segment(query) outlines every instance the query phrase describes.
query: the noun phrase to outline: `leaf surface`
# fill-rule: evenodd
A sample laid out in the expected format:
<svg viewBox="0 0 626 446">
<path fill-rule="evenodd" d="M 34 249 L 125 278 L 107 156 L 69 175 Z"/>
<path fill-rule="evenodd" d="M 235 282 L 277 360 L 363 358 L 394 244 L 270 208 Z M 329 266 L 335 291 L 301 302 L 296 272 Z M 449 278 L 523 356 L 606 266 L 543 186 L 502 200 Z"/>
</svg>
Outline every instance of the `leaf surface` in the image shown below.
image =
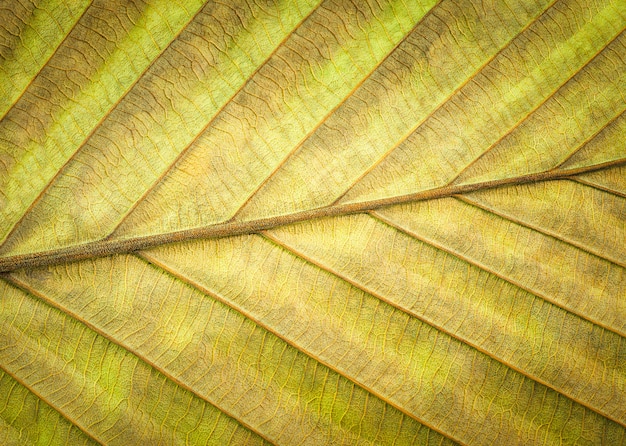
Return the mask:
<svg viewBox="0 0 626 446">
<path fill-rule="evenodd" d="M 494 0 L 483 6 L 469 0 L 375 1 L 101 2 L 66 5 L 45 1 L 3 10 L 0 31 L 0 303 L 0 441 L 9 444 L 524 444 L 626 444 L 626 90 L 626 4 L 609 0 Z"/>
</svg>

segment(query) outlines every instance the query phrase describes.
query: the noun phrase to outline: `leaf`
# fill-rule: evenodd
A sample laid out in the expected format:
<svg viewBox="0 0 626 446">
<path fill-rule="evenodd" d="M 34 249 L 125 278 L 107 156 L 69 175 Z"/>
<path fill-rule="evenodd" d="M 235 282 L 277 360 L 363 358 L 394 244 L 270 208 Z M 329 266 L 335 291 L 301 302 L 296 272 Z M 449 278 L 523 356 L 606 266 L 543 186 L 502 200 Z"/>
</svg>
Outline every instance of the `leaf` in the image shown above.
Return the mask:
<svg viewBox="0 0 626 446">
<path fill-rule="evenodd" d="M 102 1 L 66 3 L 49 1 L 2 6 L 0 51 L 0 441 L 4 444 L 626 444 L 626 98 L 626 3 L 607 0 L 494 0 L 485 5 L 467 0 L 375 1 L 155 2 Z"/>
</svg>

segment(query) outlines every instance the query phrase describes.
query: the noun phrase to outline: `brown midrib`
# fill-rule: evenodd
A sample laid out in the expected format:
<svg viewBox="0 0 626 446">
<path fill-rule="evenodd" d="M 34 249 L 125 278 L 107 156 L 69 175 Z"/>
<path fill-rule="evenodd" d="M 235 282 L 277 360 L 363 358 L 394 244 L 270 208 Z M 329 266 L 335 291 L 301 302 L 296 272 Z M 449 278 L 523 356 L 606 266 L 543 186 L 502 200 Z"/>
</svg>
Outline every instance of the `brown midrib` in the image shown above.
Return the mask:
<svg viewBox="0 0 626 446">
<path fill-rule="evenodd" d="M 338 204 L 287 214 L 247 221 L 231 221 L 195 228 L 165 233 L 121 239 L 105 239 L 52 250 L 17 255 L 0 258 L 0 273 L 26 268 L 32 268 L 132 252 L 168 244 L 203 238 L 215 238 L 247 234 L 313 219 L 353 214 L 370 211 L 389 206 L 411 202 L 442 198 L 476 191 L 529 183 L 558 180 L 619 166 L 626 165 L 626 157 L 612 161 L 580 168 L 561 170 L 551 170 L 514 177 L 468 184 L 453 185 L 430 189 L 409 194 L 353 203 Z"/>
</svg>

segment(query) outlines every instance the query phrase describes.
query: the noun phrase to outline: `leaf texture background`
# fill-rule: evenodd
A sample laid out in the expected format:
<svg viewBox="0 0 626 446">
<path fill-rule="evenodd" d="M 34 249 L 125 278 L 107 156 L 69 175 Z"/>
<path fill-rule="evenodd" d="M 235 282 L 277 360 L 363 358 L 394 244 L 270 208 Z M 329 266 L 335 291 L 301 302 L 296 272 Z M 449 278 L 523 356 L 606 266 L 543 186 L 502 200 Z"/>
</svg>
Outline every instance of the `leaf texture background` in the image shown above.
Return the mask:
<svg viewBox="0 0 626 446">
<path fill-rule="evenodd" d="M 414 0 L 110 1 L 1 0 L 0 15 L 0 445 L 143 444 L 408 445 L 412 444 L 511 445 L 626 445 L 626 3 L 620 0 Z"/>
</svg>

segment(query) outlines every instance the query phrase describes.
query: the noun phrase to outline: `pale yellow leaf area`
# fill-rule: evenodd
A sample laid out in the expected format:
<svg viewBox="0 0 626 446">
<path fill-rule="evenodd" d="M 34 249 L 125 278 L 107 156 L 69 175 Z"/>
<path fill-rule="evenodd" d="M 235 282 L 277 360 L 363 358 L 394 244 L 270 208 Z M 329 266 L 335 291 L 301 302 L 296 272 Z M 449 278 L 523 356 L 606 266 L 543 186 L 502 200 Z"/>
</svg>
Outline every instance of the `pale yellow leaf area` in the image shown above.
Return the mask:
<svg viewBox="0 0 626 446">
<path fill-rule="evenodd" d="M 626 5 L 623 0 L 233 0 L 94 0 L 90 1 L 0 0 L 0 445 L 623 445 L 626 439 Z"/>
</svg>

